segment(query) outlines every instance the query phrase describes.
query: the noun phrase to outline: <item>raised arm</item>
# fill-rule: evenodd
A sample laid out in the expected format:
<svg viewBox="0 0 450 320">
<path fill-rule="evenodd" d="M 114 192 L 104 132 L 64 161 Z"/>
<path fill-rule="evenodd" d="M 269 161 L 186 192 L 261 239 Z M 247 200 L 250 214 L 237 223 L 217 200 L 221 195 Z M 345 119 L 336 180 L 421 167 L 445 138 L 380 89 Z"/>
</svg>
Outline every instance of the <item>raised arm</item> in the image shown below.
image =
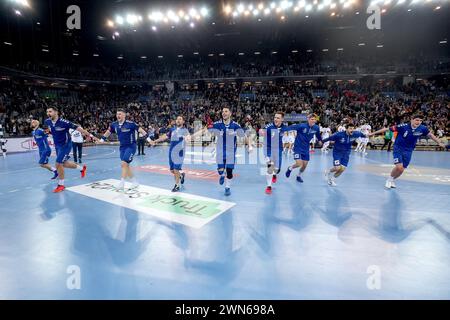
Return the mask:
<svg viewBox="0 0 450 320">
<path fill-rule="evenodd" d="M 377 131 L 373 132 L 369 134 L 368 133 L 368 137 L 371 137 L 376 135 L 385 133 L 385 132 L 390 130 L 390 128 L 384 128 L 382 129 L 381 129 Z"/>
</svg>

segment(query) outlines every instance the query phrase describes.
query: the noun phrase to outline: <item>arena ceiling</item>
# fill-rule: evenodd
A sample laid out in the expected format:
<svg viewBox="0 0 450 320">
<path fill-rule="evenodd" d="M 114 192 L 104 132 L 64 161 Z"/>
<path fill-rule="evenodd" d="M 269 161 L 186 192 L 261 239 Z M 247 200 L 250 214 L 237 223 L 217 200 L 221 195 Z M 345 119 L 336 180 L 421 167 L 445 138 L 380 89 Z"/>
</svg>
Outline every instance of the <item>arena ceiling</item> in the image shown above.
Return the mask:
<svg viewBox="0 0 450 320">
<path fill-rule="evenodd" d="M 239 53 L 248 56 L 259 52 L 261 56 L 270 56 L 275 52 L 278 57 L 296 56 L 305 57 L 311 56 L 332 59 L 340 55 L 354 59 L 374 56 L 389 59 L 401 56 L 437 55 L 449 57 L 450 1 L 440 1 L 439 10 L 436 0 L 427 4 L 425 0 L 411 0 L 425 3 L 390 6 L 381 16 L 381 30 L 369 30 L 365 24 L 369 16 L 366 12 L 367 6 L 363 0 L 355 1 L 355 6 L 346 10 L 335 10 L 333 17 L 330 10 L 286 14 L 285 19 L 280 15 L 253 16 L 251 10 L 248 17 L 233 17 L 224 13 L 225 6 L 230 4 L 236 7 L 240 2 L 208 1 L 186 1 L 66 0 L 27 0 L 31 6 L 22 8 L 17 3 L 21 0 L 0 0 L 0 53 L 3 62 L 42 61 L 65 63 L 81 63 L 101 61 L 116 62 L 119 56 L 125 61 L 135 61 L 142 58 L 157 59 L 159 55 L 167 59 L 188 59 L 196 56 L 209 57 L 238 57 Z M 157 25 L 146 18 L 152 8 L 172 8 L 176 13 L 179 8 L 187 8 L 193 6 L 208 8 L 207 16 L 195 21 L 195 25 L 168 23 Z M 81 30 L 67 30 L 67 7 L 74 4 L 81 8 Z M 116 20 L 120 14 L 125 19 L 129 12 L 143 13 L 144 21 L 135 25 L 117 25 Z M 261 1 L 269 7 L 270 2 Z M 246 5 L 251 2 L 243 1 Z"/>
</svg>

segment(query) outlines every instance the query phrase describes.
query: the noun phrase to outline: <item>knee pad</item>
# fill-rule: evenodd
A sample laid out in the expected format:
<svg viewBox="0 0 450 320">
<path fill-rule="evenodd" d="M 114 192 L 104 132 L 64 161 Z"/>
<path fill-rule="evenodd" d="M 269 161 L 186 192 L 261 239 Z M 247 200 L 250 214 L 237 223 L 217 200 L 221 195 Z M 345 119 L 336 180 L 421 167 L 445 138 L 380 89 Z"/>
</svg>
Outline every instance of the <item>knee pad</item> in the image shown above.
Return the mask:
<svg viewBox="0 0 450 320">
<path fill-rule="evenodd" d="M 233 169 L 229 168 L 227 168 L 226 171 L 226 175 L 227 179 L 232 179 L 233 177 Z"/>
</svg>

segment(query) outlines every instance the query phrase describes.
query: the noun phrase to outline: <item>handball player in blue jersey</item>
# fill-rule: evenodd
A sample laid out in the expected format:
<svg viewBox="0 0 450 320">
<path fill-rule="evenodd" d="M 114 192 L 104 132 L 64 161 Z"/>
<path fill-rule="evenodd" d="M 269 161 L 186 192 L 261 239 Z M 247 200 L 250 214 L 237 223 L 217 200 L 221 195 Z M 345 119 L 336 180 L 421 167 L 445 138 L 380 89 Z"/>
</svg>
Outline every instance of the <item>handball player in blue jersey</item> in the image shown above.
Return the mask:
<svg viewBox="0 0 450 320">
<path fill-rule="evenodd" d="M 287 131 L 288 126 L 283 124 L 284 117 L 284 113 L 280 111 L 276 111 L 273 122 L 265 126 L 264 130 L 262 132 L 265 138 L 264 141 L 264 154 L 266 158 L 267 170 L 266 178 L 267 184 L 265 192 L 267 194 L 272 194 L 272 183 L 276 183 L 277 179 L 277 174 L 279 174 L 282 164 L 283 145 L 282 140 L 284 132 L 288 132 Z"/>
<path fill-rule="evenodd" d="M 303 181 L 301 175 L 305 170 L 307 166 L 310 159 L 310 142 L 313 138 L 315 136 L 319 142 L 320 146 L 322 144 L 322 140 L 320 132 L 320 127 L 316 124 L 317 120 L 317 116 L 314 114 L 309 114 L 307 118 L 307 123 L 298 124 L 292 125 L 286 128 L 286 131 L 296 131 L 297 135 L 296 136 L 293 150 L 295 163 L 291 166 L 289 166 L 286 172 L 286 177 L 289 178 L 293 169 L 300 168 L 297 177 L 297 181 L 302 183 Z"/>
<path fill-rule="evenodd" d="M 353 142 L 360 138 L 366 138 L 369 136 L 364 134 L 359 131 L 355 131 L 355 126 L 352 122 L 341 125 L 346 130 L 338 132 L 323 140 L 323 144 L 329 141 L 334 141 L 333 154 L 333 167 L 330 169 L 325 171 L 325 175 L 330 186 L 337 186 L 335 179 L 339 177 L 343 173 L 347 167 L 349 162 L 349 159 Z"/>
<path fill-rule="evenodd" d="M 39 162 L 38 162 L 41 167 L 53 172 L 52 181 L 58 177 L 58 173 L 56 169 L 49 164 L 49 158 L 51 154 L 51 150 L 48 139 L 48 135 L 43 129 L 39 127 L 40 124 L 38 120 L 31 120 L 31 128 L 33 129 L 32 134 L 33 138 L 35 142 L 38 147 L 39 155 Z"/>
<path fill-rule="evenodd" d="M 219 175 L 219 184 L 221 185 L 225 184 L 225 195 L 228 196 L 231 194 L 231 184 L 233 177 L 233 171 L 235 167 L 237 146 L 237 137 L 243 137 L 248 148 L 248 152 L 251 152 L 253 148 L 250 141 L 241 126 L 232 120 L 231 119 L 232 113 L 229 107 L 224 107 L 222 110 L 222 120 L 217 121 L 208 128 L 197 132 L 192 136 L 194 137 L 206 130 L 210 132 L 213 136 L 217 137 L 216 142 L 216 156 L 217 168 Z"/>
<path fill-rule="evenodd" d="M 81 171 L 81 178 L 85 177 L 87 168 L 85 164 L 83 167 L 69 160 L 72 147 L 71 135 L 69 132 L 70 129 L 78 130 L 81 134 L 85 136 L 88 142 L 91 138 L 95 140 L 97 139 L 95 137 L 81 127 L 67 120 L 60 118 L 58 110 L 56 107 L 49 107 L 47 110 L 47 115 L 49 118 L 45 120 L 44 124 L 52 135 L 56 152 L 56 167 L 58 174 L 58 186 L 52 191 L 56 193 L 61 192 L 65 190 L 64 181 L 65 175 L 64 168 L 77 169 Z"/>
<path fill-rule="evenodd" d="M 169 165 L 171 173 L 174 175 L 175 181 L 175 185 L 172 190 L 172 192 L 176 192 L 180 191 L 181 185 L 183 185 L 185 180 L 185 174 L 182 170 L 183 163 L 185 154 L 185 142 L 190 140 L 190 135 L 188 129 L 184 126 L 185 122 L 184 118 L 182 116 L 178 116 L 175 121 L 175 126 L 171 127 L 168 132 L 163 134 L 157 139 L 149 143 L 153 145 L 166 140 L 170 140 L 169 155 Z"/>
<path fill-rule="evenodd" d="M 430 138 L 437 143 L 440 147 L 445 148 L 445 146 L 437 137 L 432 134 L 426 126 L 422 124 L 424 116 L 418 112 L 417 114 L 412 115 L 410 122 L 401 124 L 388 128 L 384 128 L 371 134 L 371 136 L 384 133 L 389 130 L 393 132 L 397 132 L 397 136 L 394 143 L 393 150 L 393 154 L 395 167 L 392 170 L 390 175 L 385 184 L 386 189 L 396 188 L 394 180 L 400 177 L 409 164 L 410 163 L 413 151 L 419 138 L 424 137 Z"/>
<path fill-rule="evenodd" d="M 123 190 L 125 186 L 125 180 L 128 179 L 132 182 L 131 189 L 135 189 L 139 187 L 139 184 L 133 174 L 130 164 L 132 161 L 137 149 L 137 134 L 138 132 L 147 139 L 148 142 L 152 141 L 147 135 L 146 131 L 139 127 L 135 122 L 126 120 L 126 113 L 124 109 L 118 109 L 116 113 L 117 121 L 113 122 L 100 140 L 101 143 L 105 142 L 112 133 L 116 134 L 120 143 L 121 174 L 121 180 L 119 184 L 116 188 L 120 190 Z"/>
</svg>

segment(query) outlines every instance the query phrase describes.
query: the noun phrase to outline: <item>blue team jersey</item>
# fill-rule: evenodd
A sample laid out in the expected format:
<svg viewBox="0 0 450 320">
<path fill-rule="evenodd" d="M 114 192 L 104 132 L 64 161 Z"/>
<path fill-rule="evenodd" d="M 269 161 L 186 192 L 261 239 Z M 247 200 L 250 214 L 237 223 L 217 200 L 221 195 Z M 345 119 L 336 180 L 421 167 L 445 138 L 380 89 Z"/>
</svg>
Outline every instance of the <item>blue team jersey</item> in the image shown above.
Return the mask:
<svg viewBox="0 0 450 320">
<path fill-rule="evenodd" d="M 267 157 L 271 157 L 273 153 L 281 153 L 283 149 L 282 137 L 284 132 L 287 131 L 288 126 L 282 124 L 279 128 L 273 123 L 266 125 L 265 130 L 265 134 L 266 136 L 264 140 L 265 144 L 264 152 Z"/>
<path fill-rule="evenodd" d="M 303 123 L 289 126 L 286 131 L 296 131 L 297 133 L 294 145 L 294 149 L 297 150 L 309 151 L 309 145 L 314 136 L 316 136 L 318 141 L 322 141 L 320 132 L 320 128 L 317 124 L 310 127 L 307 123 Z"/>
<path fill-rule="evenodd" d="M 423 125 L 418 126 L 417 128 L 413 129 L 410 123 L 406 124 L 400 124 L 389 129 L 392 131 L 398 133 L 394 143 L 394 147 L 398 147 L 406 151 L 413 151 L 416 145 L 418 139 L 423 136 L 427 136 L 430 133 L 428 128 Z"/>
<path fill-rule="evenodd" d="M 69 121 L 65 120 L 66 119 L 58 118 L 58 120 L 54 123 L 50 118 L 44 121 L 45 124 L 51 131 L 53 137 L 54 145 L 57 146 L 61 146 L 71 142 L 71 134 L 69 133 L 69 129 L 74 129 L 75 131 L 78 127 L 78 126 Z"/>
<path fill-rule="evenodd" d="M 174 126 L 175 127 L 170 128 L 168 132 L 167 131 L 167 136 L 170 140 L 170 150 L 174 149 L 177 146 L 181 143 L 181 148 L 184 148 L 184 137 L 190 134 L 187 128 Z"/>
<path fill-rule="evenodd" d="M 109 129 L 110 133 L 116 133 L 121 146 L 125 146 L 132 145 L 136 144 L 138 129 L 139 131 L 139 126 L 134 122 L 126 120 L 125 122 L 121 124 L 120 125 L 118 121 L 112 123 Z"/>
<path fill-rule="evenodd" d="M 37 145 L 40 152 L 42 152 L 46 151 L 50 149 L 50 146 L 48 140 L 48 136 L 44 131 L 43 129 L 39 128 L 32 132 L 32 135 Z"/>
<path fill-rule="evenodd" d="M 333 152 L 349 152 L 351 151 L 351 147 L 354 141 L 359 138 L 364 138 L 367 136 L 365 135 L 359 131 L 355 131 L 350 135 L 348 135 L 346 131 L 341 131 L 343 132 L 338 132 L 334 134 L 328 138 L 323 140 L 323 142 L 332 141 L 336 142 L 335 143 L 333 148 Z"/>
<path fill-rule="evenodd" d="M 241 137 L 245 136 L 245 132 L 240 125 L 233 121 L 232 121 L 227 125 L 221 120 L 214 123 L 212 127 L 209 130 L 212 134 L 218 136 L 217 143 L 217 156 L 222 152 L 222 154 L 225 158 L 228 151 L 230 153 L 235 153 L 237 148 L 237 136 Z"/>
</svg>

